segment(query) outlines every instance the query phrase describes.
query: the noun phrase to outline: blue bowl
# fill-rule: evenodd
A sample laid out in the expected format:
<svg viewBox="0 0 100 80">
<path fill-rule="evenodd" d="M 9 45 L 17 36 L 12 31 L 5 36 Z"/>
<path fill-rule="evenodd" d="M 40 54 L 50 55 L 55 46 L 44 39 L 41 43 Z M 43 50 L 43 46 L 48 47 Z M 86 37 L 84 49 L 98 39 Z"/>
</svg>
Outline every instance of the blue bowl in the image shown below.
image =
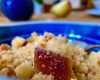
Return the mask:
<svg viewBox="0 0 100 80">
<path fill-rule="evenodd" d="M 33 4 L 32 0 L 1 0 L 1 10 L 4 15 L 11 20 L 15 21 L 24 20 L 28 20 L 29 19 L 33 12 Z"/>
<path fill-rule="evenodd" d="M 26 38 L 27 38 L 32 35 L 29 35 L 34 31 L 38 33 L 39 35 L 41 34 L 42 36 L 44 32 L 50 32 L 56 35 L 56 36 L 60 34 L 63 36 L 67 37 L 71 39 L 74 39 L 85 42 L 91 45 L 96 44 L 100 44 L 100 24 L 98 23 L 87 23 L 71 22 L 35 22 L 31 21 L 33 22 L 26 22 L 11 24 L 6 24 L 6 25 L 4 24 L 0 25 L 0 44 L 5 43 L 9 44 L 10 46 L 11 41 L 14 37 L 19 36 Z M 8 79 L 6 79 L 0 78 L 0 80 L 8 80 Z M 9 80 L 12 80 L 10 78 Z"/>
<path fill-rule="evenodd" d="M 34 31 L 38 33 L 39 34 L 43 34 L 45 32 L 50 32 L 56 35 L 57 36 L 58 34 L 62 34 L 61 35 L 66 37 L 75 39 L 79 40 L 84 41 L 90 44 L 100 44 L 100 24 L 98 23 L 87 23 L 71 22 L 37 22 L 31 21 L 33 22 L 26 22 L 11 24 L 4 24 L 0 25 L 0 44 L 3 43 L 8 43 L 10 44 L 11 39 L 16 36 L 21 36 L 26 38 L 30 36 L 30 34 Z"/>
</svg>

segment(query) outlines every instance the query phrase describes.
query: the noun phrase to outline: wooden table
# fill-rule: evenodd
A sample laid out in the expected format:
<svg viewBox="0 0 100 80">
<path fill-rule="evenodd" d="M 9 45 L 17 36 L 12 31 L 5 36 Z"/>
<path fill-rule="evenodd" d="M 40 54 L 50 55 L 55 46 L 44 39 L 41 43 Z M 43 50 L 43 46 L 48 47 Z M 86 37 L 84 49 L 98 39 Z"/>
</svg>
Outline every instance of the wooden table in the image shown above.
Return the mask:
<svg viewBox="0 0 100 80">
<path fill-rule="evenodd" d="M 93 16 L 86 13 L 84 12 L 86 11 L 73 11 L 70 13 L 71 14 L 66 17 L 62 18 L 58 18 L 52 14 L 50 13 L 42 13 L 41 15 L 37 15 L 33 14 L 29 20 L 30 21 L 72 21 L 85 22 L 93 22 L 100 23 L 100 16 Z M 6 24 L 11 23 L 15 23 L 19 22 L 19 21 L 15 22 L 14 21 L 10 21 L 10 20 L 3 16 L 1 17 L 0 18 L 0 24 Z M 22 21 L 20 21 L 20 22 L 24 22 Z"/>
</svg>

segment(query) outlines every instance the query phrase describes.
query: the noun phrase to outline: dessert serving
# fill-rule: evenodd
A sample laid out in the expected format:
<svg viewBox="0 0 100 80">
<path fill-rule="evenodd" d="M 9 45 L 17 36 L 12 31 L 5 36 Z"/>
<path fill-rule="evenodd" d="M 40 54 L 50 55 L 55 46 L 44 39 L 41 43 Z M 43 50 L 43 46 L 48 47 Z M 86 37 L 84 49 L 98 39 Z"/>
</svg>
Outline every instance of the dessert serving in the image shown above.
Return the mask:
<svg viewBox="0 0 100 80">
<path fill-rule="evenodd" d="M 100 52 L 92 52 L 89 54 L 86 52 L 80 47 L 79 46 L 75 47 L 74 46 L 73 44 L 69 44 L 68 42 L 68 38 L 64 37 L 60 36 L 62 35 L 55 36 L 55 35 L 51 33 L 45 32 L 43 36 L 42 35 L 38 36 L 39 35 L 35 32 L 34 31 L 28 39 L 25 39 L 21 37 L 16 37 L 12 40 L 11 44 L 12 44 L 11 48 L 9 45 L 5 44 L 1 44 L 0 49 L 0 76 L 10 77 L 11 78 L 20 80 L 21 79 L 40 80 L 99 80 L 100 78 Z"/>
</svg>

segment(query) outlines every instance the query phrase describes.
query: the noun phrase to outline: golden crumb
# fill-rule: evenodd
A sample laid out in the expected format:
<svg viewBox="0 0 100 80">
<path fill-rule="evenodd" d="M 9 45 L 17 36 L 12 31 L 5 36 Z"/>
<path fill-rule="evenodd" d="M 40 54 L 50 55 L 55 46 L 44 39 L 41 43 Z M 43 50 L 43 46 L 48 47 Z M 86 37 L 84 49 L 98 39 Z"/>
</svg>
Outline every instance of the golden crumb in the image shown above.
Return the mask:
<svg viewBox="0 0 100 80">
<path fill-rule="evenodd" d="M 35 32 L 34 31 L 31 35 L 34 37 L 38 37 L 38 34 Z"/>
<path fill-rule="evenodd" d="M 24 44 L 25 39 L 20 37 L 16 37 L 16 38 L 12 40 L 12 46 L 17 48 L 22 47 L 23 42 Z"/>
<path fill-rule="evenodd" d="M 0 75 L 7 77 L 8 69 L 7 68 L 3 68 L 0 72 Z"/>
<path fill-rule="evenodd" d="M 53 38 L 55 36 L 51 33 L 49 33 L 45 32 L 44 35 L 45 40 L 47 40 L 47 41 Z"/>
<path fill-rule="evenodd" d="M 50 75 L 43 75 L 42 73 L 38 73 L 37 75 L 36 73 L 32 79 L 33 80 L 54 80 L 54 77 Z"/>
<path fill-rule="evenodd" d="M 2 44 L 0 47 L 0 51 L 6 50 L 10 50 L 11 49 L 9 45 L 5 44 Z"/>
</svg>

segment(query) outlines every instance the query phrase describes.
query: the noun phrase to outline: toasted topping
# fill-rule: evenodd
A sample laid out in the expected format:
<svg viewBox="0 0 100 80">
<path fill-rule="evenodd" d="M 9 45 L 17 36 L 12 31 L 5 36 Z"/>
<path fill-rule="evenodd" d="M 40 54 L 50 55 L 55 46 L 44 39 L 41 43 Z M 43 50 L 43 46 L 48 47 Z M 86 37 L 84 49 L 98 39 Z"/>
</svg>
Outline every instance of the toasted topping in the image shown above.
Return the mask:
<svg viewBox="0 0 100 80">
<path fill-rule="evenodd" d="M 40 47 L 36 47 L 35 50 L 35 51 L 34 55 L 35 53 L 34 58 L 34 66 L 40 71 L 44 74 L 50 75 L 50 74 L 54 76 L 54 80 L 71 80 L 71 78 L 74 78 L 74 74 L 72 70 L 72 59 L 70 57 L 60 54 L 44 48 Z"/>
<path fill-rule="evenodd" d="M 34 80 L 54 80 L 54 77 L 50 75 L 44 75 L 41 73 L 37 73 L 39 74 L 35 74 L 35 76 L 31 79 Z"/>
<path fill-rule="evenodd" d="M 15 74 L 14 70 L 14 66 L 12 65 L 8 65 L 7 67 L 8 71 L 7 75 L 10 76 L 14 76 Z"/>
<path fill-rule="evenodd" d="M 28 42 L 27 40 L 23 42 L 25 43 L 22 44 L 22 46 L 26 46 Z"/>
<path fill-rule="evenodd" d="M 46 46 L 47 45 L 43 43 L 39 43 L 39 45 L 37 46 L 45 48 Z"/>
<path fill-rule="evenodd" d="M 6 50 L 10 50 L 11 49 L 9 45 L 5 44 L 1 44 L 0 49 L 0 51 Z"/>
<path fill-rule="evenodd" d="M 14 70 L 14 66 L 12 65 L 7 65 L 7 67 L 2 69 L 0 72 L 0 75 L 7 76 L 13 77 L 12 76 L 14 77 L 15 73 Z"/>
<path fill-rule="evenodd" d="M 35 32 L 34 31 L 31 35 L 34 37 L 37 37 L 39 35 Z"/>
<path fill-rule="evenodd" d="M 55 36 L 51 33 L 49 33 L 45 32 L 44 35 L 44 36 L 47 41 L 53 38 Z"/>
</svg>

